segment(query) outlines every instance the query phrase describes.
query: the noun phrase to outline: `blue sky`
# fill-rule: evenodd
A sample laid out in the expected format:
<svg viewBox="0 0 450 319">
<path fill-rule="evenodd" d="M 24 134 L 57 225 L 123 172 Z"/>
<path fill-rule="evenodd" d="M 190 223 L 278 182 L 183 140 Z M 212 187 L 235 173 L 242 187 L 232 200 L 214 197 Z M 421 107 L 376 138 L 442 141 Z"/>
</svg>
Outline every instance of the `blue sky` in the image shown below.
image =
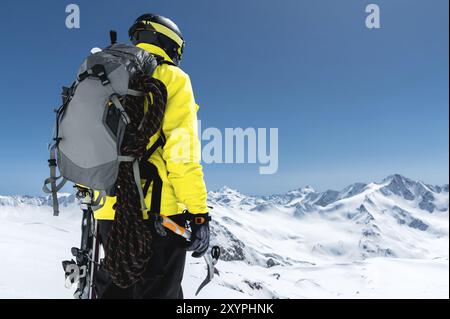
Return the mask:
<svg viewBox="0 0 450 319">
<path fill-rule="evenodd" d="M 113 28 L 119 32 L 119 40 L 126 41 L 128 27 L 137 16 L 146 12 L 158 13 L 172 18 L 182 28 L 187 44 L 182 67 L 191 77 L 200 111 L 199 116 L 204 127 L 279 127 L 279 171 L 273 175 L 258 175 L 258 165 L 209 164 L 204 167 L 208 189 L 229 185 L 248 193 L 261 194 L 280 192 L 309 184 L 319 190 L 338 189 L 352 182 L 378 180 L 394 172 L 436 184 L 448 183 L 449 146 L 448 53 L 448 0 L 335 1 L 329 0 L 303 1 L 295 0 L 157 1 L 73 1 L 81 8 L 81 28 L 69 30 L 65 26 L 65 8 L 69 1 L 36 1 L 32 2 L 2 1 L 0 15 L 2 76 L 0 80 L 2 121 L 0 132 L 2 155 L 0 159 L 0 194 L 28 193 L 39 194 L 42 180 L 48 174 L 46 144 L 49 140 L 54 119 L 52 109 L 60 103 L 60 87 L 71 83 L 79 65 L 91 48 L 108 45 L 108 31 Z M 373 1 L 381 7 L 381 29 L 370 30 L 365 27 L 365 6 Z"/>
</svg>

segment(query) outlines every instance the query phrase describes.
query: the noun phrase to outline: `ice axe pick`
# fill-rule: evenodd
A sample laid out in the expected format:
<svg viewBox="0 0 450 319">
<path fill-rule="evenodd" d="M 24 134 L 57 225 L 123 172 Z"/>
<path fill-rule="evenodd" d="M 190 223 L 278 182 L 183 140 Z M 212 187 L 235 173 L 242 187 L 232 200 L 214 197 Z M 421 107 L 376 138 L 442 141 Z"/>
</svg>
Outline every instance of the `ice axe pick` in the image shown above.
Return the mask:
<svg viewBox="0 0 450 319">
<path fill-rule="evenodd" d="M 202 288 L 204 287 L 211 281 L 215 274 L 219 275 L 218 271 L 215 267 L 219 259 L 220 255 L 220 247 L 214 245 L 211 250 L 211 254 L 205 254 L 204 256 L 207 266 L 207 275 L 196 291 L 195 295 L 198 295 Z M 161 215 L 162 221 L 162 225 L 176 234 L 183 237 L 188 240 L 191 240 L 192 235 L 190 231 L 183 227 L 179 225 L 169 218 L 169 217 Z"/>
</svg>

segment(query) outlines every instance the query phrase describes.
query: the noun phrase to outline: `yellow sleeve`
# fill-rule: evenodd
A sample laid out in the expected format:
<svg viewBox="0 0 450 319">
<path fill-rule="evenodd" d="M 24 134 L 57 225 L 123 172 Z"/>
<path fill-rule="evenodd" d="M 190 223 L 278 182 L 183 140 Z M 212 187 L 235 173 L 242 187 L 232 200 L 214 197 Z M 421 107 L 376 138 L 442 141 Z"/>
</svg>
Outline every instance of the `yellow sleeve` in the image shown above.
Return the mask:
<svg viewBox="0 0 450 319">
<path fill-rule="evenodd" d="M 162 131 L 166 138 L 166 142 L 163 148 L 163 158 L 167 165 L 168 178 L 174 189 L 175 195 L 180 203 L 185 205 L 192 214 L 208 212 L 206 201 L 207 199 L 207 193 L 203 175 L 203 171 L 200 162 L 200 143 L 198 135 L 197 112 L 199 108 L 195 101 L 190 79 L 182 70 L 176 67 L 167 65 L 162 65 L 167 70 L 160 72 L 156 72 L 164 78 L 160 79 L 166 84 L 168 95 L 166 109 L 162 125 Z"/>
</svg>

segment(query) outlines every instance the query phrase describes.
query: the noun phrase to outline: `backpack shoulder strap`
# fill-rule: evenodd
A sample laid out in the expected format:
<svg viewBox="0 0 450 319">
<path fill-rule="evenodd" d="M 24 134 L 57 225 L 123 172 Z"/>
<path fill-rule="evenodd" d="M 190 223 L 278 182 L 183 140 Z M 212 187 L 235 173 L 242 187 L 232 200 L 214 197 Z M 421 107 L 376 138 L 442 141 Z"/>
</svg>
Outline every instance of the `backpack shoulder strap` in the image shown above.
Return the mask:
<svg viewBox="0 0 450 319">
<path fill-rule="evenodd" d="M 144 199 L 148 192 L 151 183 L 153 183 L 152 192 L 150 212 L 159 216 L 161 204 L 162 180 L 155 165 L 149 162 L 150 156 L 155 152 L 158 147 L 163 147 L 165 143 L 165 137 L 161 130 L 161 135 L 157 140 L 146 152 L 141 158 L 139 162 L 141 177 L 146 180 L 145 186 L 142 188 Z"/>
<path fill-rule="evenodd" d="M 170 61 L 163 59 L 165 58 L 159 55 L 153 54 L 155 56 L 157 63 L 157 65 L 167 64 L 169 65 L 176 66 L 176 67 L 178 66 L 174 63 Z"/>
<path fill-rule="evenodd" d="M 144 154 L 141 158 L 141 162 L 148 161 L 151 156 L 156 150 L 157 148 L 161 146 L 162 148 L 164 145 L 166 140 L 164 135 L 161 130 L 161 134 L 157 140 Z"/>
<path fill-rule="evenodd" d="M 157 167 L 149 161 L 151 156 L 159 147 L 163 147 L 166 143 L 166 139 L 164 133 L 162 132 L 162 128 L 160 128 L 160 135 L 156 141 L 146 151 L 139 161 L 139 169 L 142 178 L 146 180 L 144 187 L 142 189 L 142 196 L 145 198 L 148 192 L 150 186 L 152 183 L 152 190 L 150 207 L 149 214 L 149 218 L 155 218 L 155 216 L 159 216 L 161 207 L 162 185 L 162 180 L 159 174 Z M 166 64 L 176 66 L 173 62 L 165 60 L 164 61 L 164 57 L 154 54 L 153 55 L 157 60 L 157 65 Z M 158 223 L 154 226 L 157 227 Z"/>
</svg>

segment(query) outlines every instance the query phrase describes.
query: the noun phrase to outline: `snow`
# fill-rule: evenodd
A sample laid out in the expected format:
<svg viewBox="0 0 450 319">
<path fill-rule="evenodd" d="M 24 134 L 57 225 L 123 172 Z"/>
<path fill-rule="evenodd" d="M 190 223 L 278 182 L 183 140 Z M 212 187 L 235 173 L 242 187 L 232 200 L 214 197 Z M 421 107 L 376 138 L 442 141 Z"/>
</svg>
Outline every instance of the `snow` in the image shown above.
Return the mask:
<svg viewBox="0 0 450 319">
<path fill-rule="evenodd" d="M 249 196 L 226 187 L 210 194 L 209 199 L 213 209 L 212 242 L 221 246 L 223 253 L 217 267 L 220 274 L 198 294 L 200 298 L 449 298 L 449 230 L 448 189 L 431 186 L 395 175 L 384 179 L 381 183 L 353 184 L 341 191 L 334 201 L 322 207 L 313 203 L 323 195 L 308 187 L 283 194 L 263 197 Z M 49 197 L 13 196 L 0 196 L 0 254 L 2 258 L 0 277 L 0 298 L 72 298 L 73 290 L 64 289 L 64 275 L 60 261 L 71 259 L 70 248 L 79 244 L 81 213 L 71 194 L 64 194 L 60 217 L 53 217 Z M 183 284 L 185 298 L 196 298 L 195 291 L 206 275 L 205 261 L 188 256 Z M 419 204 L 427 191 L 434 199 L 432 212 L 420 208 Z M 385 189 L 394 179 L 396 183 L 395 194 Z M 297 215 L 298 205 L 308 205 L 308 211 Z"/>
<path fill-rule="evenodd" d="M 0 280 L 0 298 L 72 298 L 72 293 L 64 288 L 64 273 L 60 262 L 70 257 L 70 247 L 79 245 L 81 216 L 73 207 L 70 211 L 65 210 L 61 217 L 53 217 L 51 207 L 44 207 L 23 206 L 17 207 L 0 208 L 0 253 L 2 257 Z"/>
<path fill-rule="evenodd" d="M 269 268 L 248 265 L 237 262 L 230 262 L 224 267 L 217 266 L 221 272 L 220 277 L 216 277 L 213 283 L 205 287 L 199 296 L 205 298 L 352 298 L 448 298 L 448 282 L 449 278 L 448 265 L 448 260 L 426 260 L 387 258 L 377 257 L 358 262 L 344 263 L 324 263 L 313 266 L 293 267 L 285 267 L 277 266 Z M 185 293 L 187 297 L 192 296 L 203 277 L 199 276 L 195 279 L 191 276 L 184 280 Z M 252 289 L 248 283 L 256 283 L 260 284 L 260 289 Z M 188 264 L 190 269 L 195 269 L 198 265 Z M 228 286 L 233 291 L 225 291 Z"/>
</svg>

